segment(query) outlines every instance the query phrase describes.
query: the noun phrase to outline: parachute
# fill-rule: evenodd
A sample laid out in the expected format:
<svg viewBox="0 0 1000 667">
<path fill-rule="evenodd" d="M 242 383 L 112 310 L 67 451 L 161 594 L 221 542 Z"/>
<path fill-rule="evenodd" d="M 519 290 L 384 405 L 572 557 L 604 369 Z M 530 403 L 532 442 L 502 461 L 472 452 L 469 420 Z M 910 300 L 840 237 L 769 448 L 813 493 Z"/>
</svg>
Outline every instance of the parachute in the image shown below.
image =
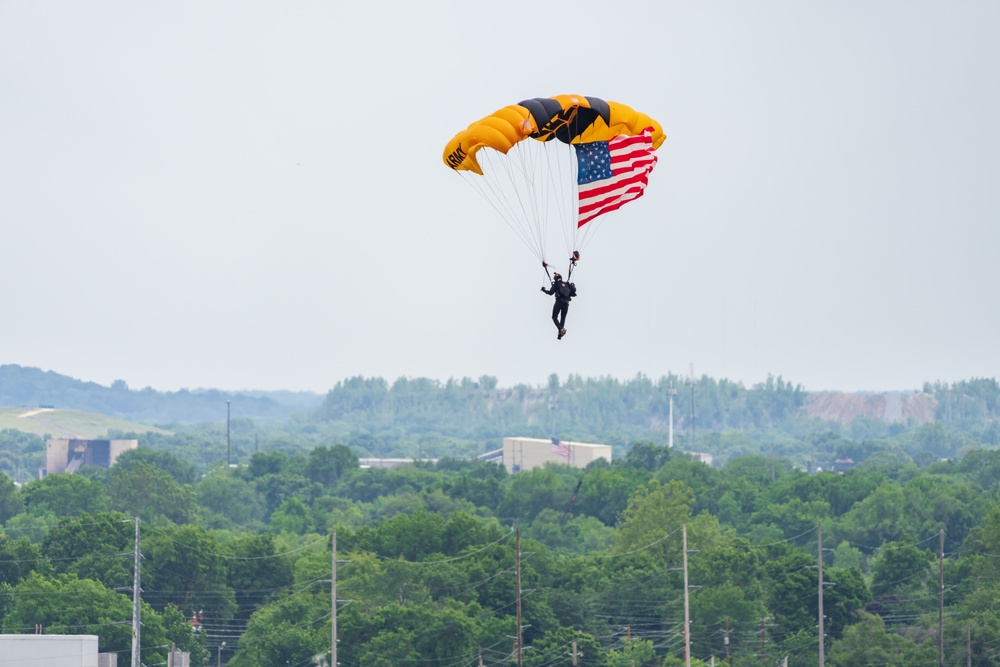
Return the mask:
<svg viewBox="0 0 1000 667">
<path fill-rule="evenodd" d="M 444 163 L 459 174 L 487 199 L 511 228 L 547 268 L 547 248 L 553 228 L 560 231 L 570 257 L 570 272 L 603 216 L 642 195 L 656 161 L 655 152 L 666 138 L 658 121 L 621 103 L 577 95 L 561 95 L 552 97 L 529 99 L 503 108 L 475 122 L 451 138 L 443 152 Z"/>
</svg>

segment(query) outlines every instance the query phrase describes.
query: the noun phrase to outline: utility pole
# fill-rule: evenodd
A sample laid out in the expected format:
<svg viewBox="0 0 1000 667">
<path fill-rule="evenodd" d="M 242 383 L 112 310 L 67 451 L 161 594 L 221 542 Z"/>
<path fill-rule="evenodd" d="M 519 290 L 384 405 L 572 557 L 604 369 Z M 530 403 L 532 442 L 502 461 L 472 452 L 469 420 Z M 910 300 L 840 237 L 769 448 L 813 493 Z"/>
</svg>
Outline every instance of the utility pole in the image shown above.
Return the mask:
<svg viewBox="0 0 1000 667">
<path fill-rule="evenodd" d="M 824 618 L 824 605 L 823 594 L 824 590 L 823 575 L 823 557 L 822 534 L 822 523 L 818 523 L 818 621 L 819 643 L 819 667 L 825 667 L 825 641 Z"/>
<path fill-rule="evenodd" d="M 140 615 L 140 563 L 141 559 L 140 542 L 140 518 L 135 516 L 134 566 L 133 593 L 132 643 L 131 652 L 131 667 L 141 667 L 140 656 L 141 622 Z"/>
<path fill-rule="evenodd" d="M 337 667 L 337 568 L 336 570 L 337 560 L 336 530 L 332 530 L 332 542 L 331 546 L 332 556 L 331 602 L 331 662 L 330 667 Z"/>
<path fill-rule="evenodd" d="M 669 416 L 668 439 L 668 447 L 673 448 L 674 441 L 673 438 L 673 427 L 674 423 L 673 416 L 673 409 L 674 397 L 676 396 L 677 392 L 672 380 L 667 391 L 669 398 Z"/>
<path fill-rule="evenodd" d="M 944 635 L 943 631 L 944 587 L 943 565 L 944 553 L 944 531 L 942 527 L 939 532 L 940 537 L 939 562 L 939 667 L 944 667 Z"/>
<path fill-rule="evenodd" d="M 766 639 L 765 618 L 763 615 L 761 618 L 761 628 L 760 632 L 761 636 L 761 651 L 760 656 L 761 660 L 766 660 Z"/>
<path fill-rule="evenodd" d="M 972 659 L 971 636 L 971 628 L 967 626 L 967 667 L 972 667 Z"/>
<path fill-rule="evenodd" d="M 578 661 L 577 644 L 575 640 L 572 643 L 572 665 L 575 667 L 578 665 Z"/>
<path fill-rule="evenodd" d="M 686 530 L 686 524 L 682 524 L 683 573 L 684 591 L 684 651 L 685 667 L 691 667 L 690 644 L 690 626 L 689 603 L 688 558 Z"/>
<path fill-rule="evenodd" d="M 729 619 L 727 616 L 726 621 L 725 647 L 726 651 L 726 660 L 727 666 L 731 667 L 730 644 L 730 626 Z"/>
<path fill-rule="evenodd" d="M 522 667 L 522 619 L 521 596 L 521 560 L 520 531 L 519 522 L 516 526 L 516 620 L 517 628 L 515 650 L 516 648 L 516 661 L 517 667 Z"/>
<path fill-rule="evenodd" d="M 227 467 L 231 466 L 231 455 L 230 432 L 230 401 L 228 400 L 226 401 L 227 405 Z"/>
<path fill-rule="evenodd" d="M 482 654 L 482 648 L 480 644 L 478 647 L 478 667 L 484 667 L 483 659 Z M 334 667 L 336 666 L 331 666 Z"/>
</svg>

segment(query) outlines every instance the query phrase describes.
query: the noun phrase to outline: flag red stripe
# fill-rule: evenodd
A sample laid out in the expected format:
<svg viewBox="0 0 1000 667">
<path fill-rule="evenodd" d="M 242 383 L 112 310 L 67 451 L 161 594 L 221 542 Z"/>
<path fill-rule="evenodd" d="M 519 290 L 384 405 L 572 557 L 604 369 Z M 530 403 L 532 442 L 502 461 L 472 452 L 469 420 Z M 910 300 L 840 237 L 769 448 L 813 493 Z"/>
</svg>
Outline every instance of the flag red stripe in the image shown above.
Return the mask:
<svg viewBox="0 0 1000 667">
<path fill-rule="evenodd" d="M 595 185 L 601 186 L 586 190 L 586 196 L 584 196 L 583 187 L 581 185 L 581 202 L 580 211 L 583 212 L 590 205 L 589 200 L 626 188 L 635 183 L 639 182 L 648 183 L 648 174 L 645 170 L 640 172 L 631 174 L 623 174 L 621 178 L 610 179 L 611 183 L 603 182 L 595 182 Z"/>
<path fill-rule="evenodd" d="M 603 214 L 616 210 L 627 203 L 642 196 L 644 188 L 635 187 L 619 197 L 612 198 L 604 201 L 611 202 L 601 208 L 586 216 L 582 216 L 578 223 L 578 227 L 586 223 Z"/>
<path fill-rule="evenodd" d="M 624 204 L 641 196 L 648 183 L 648 176 L 654 167 L 657 159 L 653 153 L 651 134 L 643 133 L 642 135 L 630 136 L 619 135 L 608 142 L 612 177 L 579 186 L 578 191 L 578 227 L 605 213 L 618 209 Z"/>
</svg>

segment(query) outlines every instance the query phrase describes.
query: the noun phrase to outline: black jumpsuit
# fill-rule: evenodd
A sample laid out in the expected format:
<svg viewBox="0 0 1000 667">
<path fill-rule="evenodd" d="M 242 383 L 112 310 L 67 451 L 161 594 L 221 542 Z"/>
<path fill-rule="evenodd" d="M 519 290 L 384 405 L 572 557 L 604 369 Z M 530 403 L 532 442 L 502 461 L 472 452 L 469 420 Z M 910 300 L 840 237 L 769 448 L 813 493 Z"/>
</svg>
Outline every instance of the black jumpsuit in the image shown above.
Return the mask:
<svg viewBox="0 0 1000 667">
<path fill-rule="evenodd" d="M 543 290 L 546 294 L 555 295 L 555 301 L 552 312 L 552 319 L 557 329 L 561 332 L 564 328 L 565 322 L 572 293 L 569 285 L 560 279 L 552 282 L 550 290 Z"/>
</svg>

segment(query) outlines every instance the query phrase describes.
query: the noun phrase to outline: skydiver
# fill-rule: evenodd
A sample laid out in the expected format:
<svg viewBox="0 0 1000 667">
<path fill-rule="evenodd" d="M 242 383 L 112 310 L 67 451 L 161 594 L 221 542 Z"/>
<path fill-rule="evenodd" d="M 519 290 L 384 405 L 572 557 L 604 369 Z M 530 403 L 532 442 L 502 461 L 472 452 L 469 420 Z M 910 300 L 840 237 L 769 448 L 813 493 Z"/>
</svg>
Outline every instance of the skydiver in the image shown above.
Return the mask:
<svg viewBox="0 0 1000 667">
<path fill-rule="evenodd" d="M 567 332 L 564 325 L 568 310 L 570 300 L 576 295 L 576 289 L 574 283 L 568 283 L 563 281 L 561 274 L 554 272 L 550 290 L 542 286 L 541 291 L 546 294 L 555 296 L 555 300 L 552 312 L 552 320 L 558 331 L 557 339 L 561 339 Z"/>
</svg>

